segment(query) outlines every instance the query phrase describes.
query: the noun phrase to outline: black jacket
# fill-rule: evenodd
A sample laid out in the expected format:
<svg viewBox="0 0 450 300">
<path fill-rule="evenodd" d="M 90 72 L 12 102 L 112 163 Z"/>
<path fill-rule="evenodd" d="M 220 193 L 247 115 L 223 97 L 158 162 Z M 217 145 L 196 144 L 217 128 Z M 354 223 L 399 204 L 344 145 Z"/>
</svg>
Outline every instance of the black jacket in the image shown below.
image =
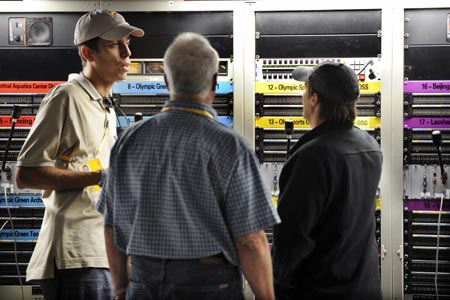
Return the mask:
<svg viewBox="0 0 450 300">
<path fill-rule="evenodd" d="M 381 299 L 381 287 L 379 269 L 379 252 L 375 236 L 375 215 L 376 193 L 381 175 L 382 163 L 382 155 L 378 142 L 366 132 L 355 127 L 351 124 L 345 125 L 325 122 L 301 137 L 292 149 L 290 158 L 283 167 L 279 180 L 280 192 L 278 211 L 282 222 L 274 227 L 272 252 L 274 268 L 274 278 L 277 299 L 362 299 L 366 300 Z"/>
</svg>

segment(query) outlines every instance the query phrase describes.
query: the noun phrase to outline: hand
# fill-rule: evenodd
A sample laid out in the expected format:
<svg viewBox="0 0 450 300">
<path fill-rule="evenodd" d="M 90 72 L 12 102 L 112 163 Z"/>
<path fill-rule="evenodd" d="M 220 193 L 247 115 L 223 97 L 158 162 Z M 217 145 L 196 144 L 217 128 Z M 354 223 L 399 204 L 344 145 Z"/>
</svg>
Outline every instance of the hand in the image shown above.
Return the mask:
<svg viewBox="0 0 450 300">
<path fill-rule="evenodd" d="M 114 298 L 114 300 L 125 300 L 126 298 L 126 287 L 124 288 L 116 289 L 115 288 L 114 293 L 116 296 Z"/>
</svg>

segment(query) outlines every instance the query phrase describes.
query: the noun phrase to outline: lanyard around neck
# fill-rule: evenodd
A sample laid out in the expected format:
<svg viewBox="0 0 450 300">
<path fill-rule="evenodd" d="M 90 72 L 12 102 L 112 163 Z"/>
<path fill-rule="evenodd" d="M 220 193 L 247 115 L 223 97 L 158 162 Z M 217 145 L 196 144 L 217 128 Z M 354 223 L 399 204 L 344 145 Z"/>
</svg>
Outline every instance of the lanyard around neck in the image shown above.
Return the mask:
<svg viewBox="0 0 450 300">
<path fill-rule="evenodd" d="M 203 109 L 178 107 L 169 106 L 165 106 L 161 111 L 179 110 L 183 111 L 190 112 L 200 115 L 205 116 L 209 118 L 214 119 L 214 115 L 209 112 Z"/>
<path fill-rule="evenodd" d="M 102 146 L 108 134 L 109 130 L 109 122 L 107 113 L 105 113 L 104 131 L 103 134 L 102 138 L 97 148 L 96 147 L 95 157 L 98 157 L 100 155 L 101 149 Z"/>
</svg>

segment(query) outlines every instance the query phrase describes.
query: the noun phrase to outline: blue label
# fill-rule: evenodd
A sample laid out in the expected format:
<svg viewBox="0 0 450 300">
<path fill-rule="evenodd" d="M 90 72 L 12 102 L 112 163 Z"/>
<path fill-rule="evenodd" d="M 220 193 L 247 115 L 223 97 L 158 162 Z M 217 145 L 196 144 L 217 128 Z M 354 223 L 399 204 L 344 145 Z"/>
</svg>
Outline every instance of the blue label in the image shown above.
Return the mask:
<svg viewBox="0 0 450 300">
<path fill-rule="evenodd" d="M 117 119 L 117 128 L 125 128 L 131 125 L 135 122 L 134 120 L 134 116 L 118 116 Z M 153 116 L 143 116 L 143 120 L 145 120 L 150 118 Z"/>
<path fill-rule="evenodd" d="M 165 82 L 146 82 L 144 81 L 140 82 L 124 81 L 116 82 L 113 86 L 113 93 L 117 94 L 132 95 L 159 95 L 163 94 L 165 95 L 169 94 Z M 225 94 L 233 92 L 233 83 L 227 82 L 218 82 L 216 86 L 216 94 Z"/>
<path fill-rule="evenodd" d="M 40 229 L 15 229 L 14 231 L 11 229 L 3 229 L 0 233 L 0 241 L 35 241 L 37 240 L 40 232 Z"/>
<path fill-rule="evenodd" d="M 233 126 L 233 117 L 229 116 L 218 116 L 218 121 L 223 124 L 227 126 L 232 128 Z"/>
<path fill-rule="evenodd" d="M 8 194 L 7 201 L 8 199 L 8 206 L 11 207 L 44 207 L 44 205 L 42 201 L 42 196 L 39 194 L 25 195 L 27 194 Z M 0 207 L 6 207 L 5 195 L 4 197 L 3 193 L 1 196 L 0 194 Z"/>
</svg>

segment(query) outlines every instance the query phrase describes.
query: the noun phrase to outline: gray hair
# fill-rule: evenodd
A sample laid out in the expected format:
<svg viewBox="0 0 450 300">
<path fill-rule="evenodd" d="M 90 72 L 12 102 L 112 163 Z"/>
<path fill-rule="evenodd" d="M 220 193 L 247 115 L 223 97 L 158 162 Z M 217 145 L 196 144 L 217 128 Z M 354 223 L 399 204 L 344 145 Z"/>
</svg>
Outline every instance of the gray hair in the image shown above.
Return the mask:
<svg viewBox="0 0 450 300">
<path fill-rule="evenodd" d="M 219 57 L 217 52 L 210 44 L 206 38 L 196 33 L 187 32 L 177 36 L 166 51 L 164 57 L 164 71 L 170 88 L 173 94 L 192 96 L 197 96 L 203 98 L 207 96 L 211 89 L 213 75 L 218 71 L 218 61 Z"/>
</svg>

